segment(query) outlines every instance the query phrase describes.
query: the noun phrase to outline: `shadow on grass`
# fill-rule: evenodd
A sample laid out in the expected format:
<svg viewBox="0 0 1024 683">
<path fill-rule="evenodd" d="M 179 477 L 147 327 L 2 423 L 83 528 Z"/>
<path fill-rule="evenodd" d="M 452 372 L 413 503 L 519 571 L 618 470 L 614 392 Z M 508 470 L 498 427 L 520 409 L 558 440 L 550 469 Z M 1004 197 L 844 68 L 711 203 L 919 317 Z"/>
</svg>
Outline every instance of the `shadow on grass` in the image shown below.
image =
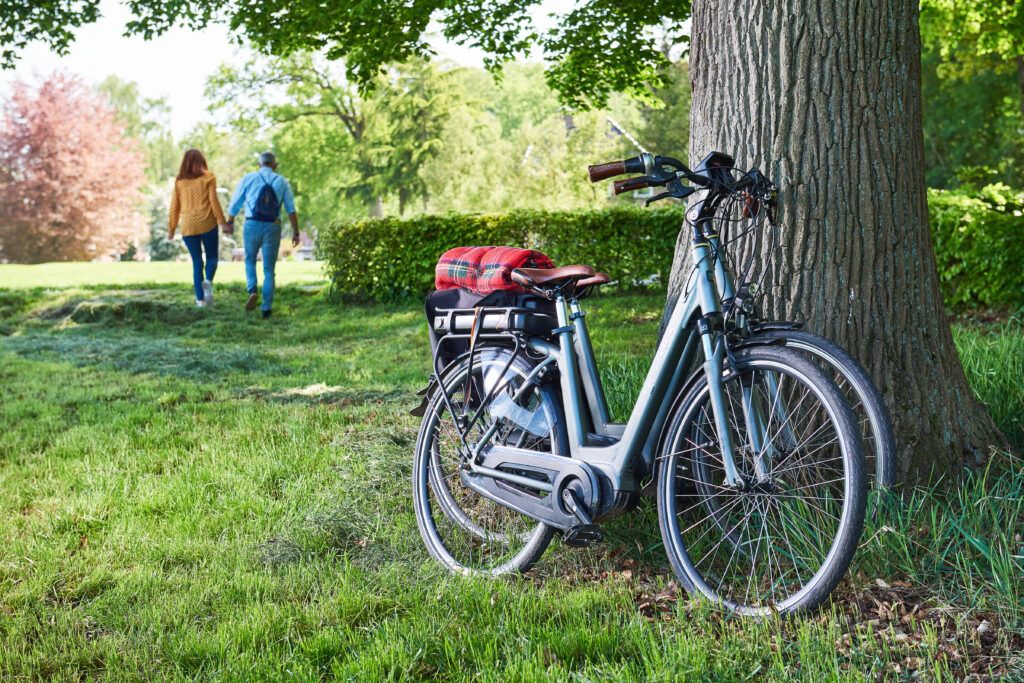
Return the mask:
<svg viewBox="0 0 1024 683">
<path fill-rule="evenodd" d="M 271 401 L 279 403 L 294 403 L 312 405 L 330 405 L 339 407 L 371 403 L 380 404 L 402 402 L 409 402 L 409 392 L 404 390 L 395 390 L 384 392 L 373 390 L 353 390 L 338 386 L 328 386 L 325 382 L 301 387 L 295 387 L 278 391 L 273 391 L 258 387 L 248 387 L 238 392 L 239 398 L 246 398 Z"/>
<path fill-rule="evenodd" d="M 134 334 L 122 334 L 115 336 L 88 333 L 76 334 L 69 332 L 62 334 L 11 336 L 0 341 L 0 348 L 13 352 L 25 358 L 68 362 L 75 367 L 96 366 L 137 374 L 168 375 L 198 381 L 207 381 L 231 373 L 256 373 L 272 375 L 288 375 L 293 370 L 271 355 L 238 347 L 226 348 L 222 345 L 188 346 L 176 338 L 155 338 Z"/>
</svg>

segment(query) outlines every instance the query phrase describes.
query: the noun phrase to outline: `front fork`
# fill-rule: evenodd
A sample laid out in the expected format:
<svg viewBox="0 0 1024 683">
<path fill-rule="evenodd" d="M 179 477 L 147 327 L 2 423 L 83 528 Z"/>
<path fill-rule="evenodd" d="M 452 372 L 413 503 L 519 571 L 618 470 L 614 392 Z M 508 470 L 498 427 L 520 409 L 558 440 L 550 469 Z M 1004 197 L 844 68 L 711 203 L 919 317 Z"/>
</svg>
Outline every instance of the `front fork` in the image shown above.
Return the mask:
<svg viewBox="0 0 1024 683">
<path fill-rule="evenodd" d="M 743 483 L 736 466 L 735 453 L 728 411 L 726 405 L 723 372 L 725 349 L 725 338 L 720 324 L 722 320 L 721 302 L 715 277 L 714 265 L 715 259 L 709 242 L 697 232 L 693 244 L 693 257 L 698 271 L 696 285 L 703 315 L 697 322 L 697 326 L 705 356 L 704 370 L 709 386 L 709 395 L 714 419 L 719 437 L 719 445 L 725 476 L 725 485 L 742 489 Z M 704 444 L 694 444 L 698 448 L 704 448 Z"/>
<path fill-rule="evenodd" d="M 706 360 L 703 367 L 709 386 L 709 392 L 713 414 L 719 437 L 719 445 L 725 474 L 726 486 L 741 488 L 743 483 L 735 465 L 733 445 L 728 413 L 725 403 L 725 392 L 723 372 L 724 340 L 719 337 L 716 344 L 716 334 L 710 331 L 700 333 Z M 703 448 L 703 444 L 695 444 L 699 448 Z"/>
<path fill-rule="evenodd" d="M 792 443 L 792 431 L 786 417 L 788 413 L 785 400 L 780 390 L 778 373 L 770 372 L 765 374 L 768 406 L 759 397 L 752 383 L 741 382 L 742 406 L 750 450 L 754 454 L 754 473 L 758 483 L 769 480 L 766 464 L 777 459 L 778 452 L 775 446 L 776 437 L 784 444 Z M 721 259 L 715 258 L 711 280 L 721 300 L 726 300 L 737 296 L 731 274 Z M 702 224 L 704 232 L 702 236 L 708 243 L 709 251 L 720 249 L 719 235 L 707 229 L 708 224 Z M 723 452 L 723 463 L 730 483 L 736 482 L 730 475 L 730 469 L 735 474 L 735 463 Z M 773 416 L 777 416 L 778 434 L 768 435 Z M 742 326 L 746 323 L 742 317 L 745 313 L 741 310 L 733 314 L 740 316 L 737 323 Z M 716 415 L 719 409 L 715 404 Z M 704 351 L 707 355 L 707 343 Z M 769 441 L 766 447 L 765 439 Z"/>
</svg>

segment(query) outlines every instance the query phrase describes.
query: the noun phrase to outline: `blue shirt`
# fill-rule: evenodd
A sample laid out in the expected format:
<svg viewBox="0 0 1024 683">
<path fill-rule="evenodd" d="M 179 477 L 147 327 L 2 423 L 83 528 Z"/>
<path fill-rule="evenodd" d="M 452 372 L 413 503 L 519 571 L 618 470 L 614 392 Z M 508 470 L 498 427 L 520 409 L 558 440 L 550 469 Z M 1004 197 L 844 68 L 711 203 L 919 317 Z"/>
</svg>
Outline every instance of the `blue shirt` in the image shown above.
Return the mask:
<svg viewBox="0 0 1024 683">
<path fill-rule="evenodd" d="M 245 175 L 236 188 L 227 212 L 231 216 L 237 215 L 244 204 L 246 217 L 251 216 L 260 193 L 265 184 L 270 184 L 279 200 L 288 214 L 295 213 L 294 201 L 290 185 L 286 179 L 267 166 L 263 166 L 257 171 Z"/>
</svg>

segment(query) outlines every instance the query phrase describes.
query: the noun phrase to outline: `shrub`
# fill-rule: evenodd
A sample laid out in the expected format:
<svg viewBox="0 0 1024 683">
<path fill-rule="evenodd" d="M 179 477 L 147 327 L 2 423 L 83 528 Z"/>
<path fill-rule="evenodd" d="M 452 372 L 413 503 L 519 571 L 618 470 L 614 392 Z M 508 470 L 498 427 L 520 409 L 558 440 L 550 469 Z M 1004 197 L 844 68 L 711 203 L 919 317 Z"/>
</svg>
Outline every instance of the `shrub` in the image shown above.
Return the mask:
<svg viewBox="0 0 1024 683">
<path fill-rule="evenodd" d="M 655 275 L 666 281 L 684 209 L 678 206 L 648 210 L 635 206 L 583 211 L 518 211 L 500 215 L 450 214 L 343 222 L 320 232 L 318 250 L 337 291 L 385 301 L 428 293 L 433 286 L 434 266 L 441 253 L 455 246 L 487 245 L 518 246 L 538 249 L 548 254 L 557 264 L 584 263 L 603 269 L 625 286 Z M 928 200 L 940 287 L 949 308 L 1024 308 L 1024 195 L 998 183 L 975 191 L 929 190 Z"/>
<path fill-rule="evenodd" d="M 337 291 L 383 300 L 424 295 L 433 288 L 434 267 L 441 254 L 452 247 L 482 245 L 527 247 L 544 251 L 558 264 L 582 263 L 599 267 L 626 286 L 655 274 L 665 281 L 669 273 L 677 234 L 683 219 L 683 207 L 674 207 L 646 210 L 639 207 L 617 207 L 603 210 L 553 212 L 539 211 L 519 211 L 498 215 L 456 214 L 419 216 L 407 219 L 386 218 L 340 223 L 319 233 L 318 251 Z"/>
<path fill-rule="evenodd" d="M 995 184 L 974 192 L 963 190 L 954 191 L 928 190 L 929 211 L 941 291 L 948 308 L 1024 308 L 1024 193 L 1014 191 L 1002 184 Z"/>
</svg>

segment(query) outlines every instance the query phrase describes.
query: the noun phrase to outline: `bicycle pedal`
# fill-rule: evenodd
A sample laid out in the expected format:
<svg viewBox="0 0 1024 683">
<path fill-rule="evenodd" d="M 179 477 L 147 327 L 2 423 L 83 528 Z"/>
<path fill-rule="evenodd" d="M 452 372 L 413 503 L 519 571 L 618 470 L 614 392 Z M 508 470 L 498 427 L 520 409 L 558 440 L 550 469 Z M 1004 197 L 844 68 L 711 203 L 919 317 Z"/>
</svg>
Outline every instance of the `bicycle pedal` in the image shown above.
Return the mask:
<svg viewBox="0 0 1024 683">
<path fill-rule="evenodd" d="M 563 535 L 563 542 L 566 546 L 573 547 L 587 547 L 591 544 L 603 540 L 603 533 L 598 525 L 594 524 L 580 524 L 565 531 Z"/>
</svg>

